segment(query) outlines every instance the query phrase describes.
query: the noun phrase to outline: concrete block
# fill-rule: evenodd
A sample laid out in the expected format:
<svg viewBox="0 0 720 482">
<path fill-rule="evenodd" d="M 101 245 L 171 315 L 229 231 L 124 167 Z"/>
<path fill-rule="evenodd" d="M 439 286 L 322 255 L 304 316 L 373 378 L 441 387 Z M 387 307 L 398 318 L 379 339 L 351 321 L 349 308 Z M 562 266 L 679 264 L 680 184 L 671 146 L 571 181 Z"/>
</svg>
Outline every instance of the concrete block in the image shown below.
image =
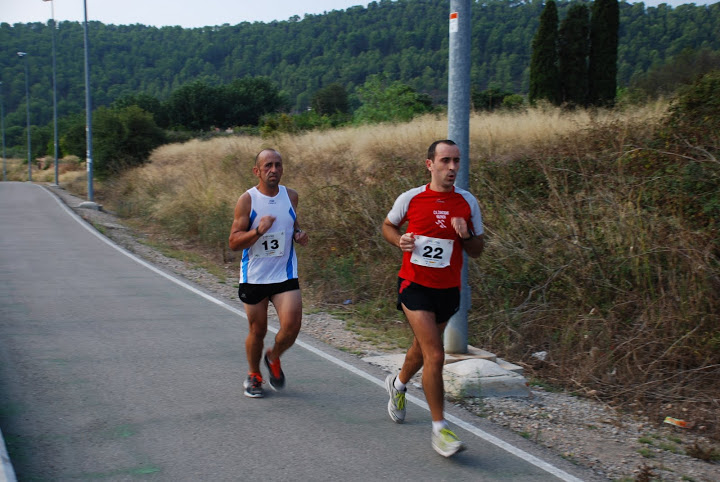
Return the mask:
<svg viewBox="0 0 720 482">
<path fill-rule="evenodd" d="M 502 368 L 497 364 L 488 360 L 476 359 L 469 359 L 445 366 L 443 374 L 445 392 L 459 398 L 478 397 L 530 397 L 531 393 L 524 377 Z"/>
<path fill-rule="evenodd" d="M 452 363 L 459 361 L 470 359 L 483 359 L 495 362 L 497 358 L 495 354 L 479 348 L 473 347 L 475 346 L 468 345 L 467 349 L 467 353 L 463 354 L 446 354 L 445 364 Z"/>
<path fill-rule="evenodd" d="M 445 391 L 456 397 L 529 397 L 531 393 L 522 374 L 522 367 L 509 363 L 490 354 L 492 359 L 474 358 L 457 359 L 455 355 L 447 355 L 443 374 Z M 396 373 L 401 369 L 405 354 L 386 354 L 377 356 L 363 357 L 364 361 L 381 367 L 388 372 Z M 422 369 L 412 381 L 419 384 L 422 371 Z M 497 359 L 498 363 L 490 360 Z"/>
<path fill-rule="evenodd" d="M 83 202 L 78 205 L 79 208 L 90 209 L 101 211 L 102 211 L 102 206 L 94 202 L 88 201 L 84 202 Z"/>
<path fill-rule="evenodd" d="M 509 371 L 522 376 L 524 373 L 524 368 L 500 358 L 497 358 L 496 362 L 499 366 L 505 370 Z"/>
</svg>

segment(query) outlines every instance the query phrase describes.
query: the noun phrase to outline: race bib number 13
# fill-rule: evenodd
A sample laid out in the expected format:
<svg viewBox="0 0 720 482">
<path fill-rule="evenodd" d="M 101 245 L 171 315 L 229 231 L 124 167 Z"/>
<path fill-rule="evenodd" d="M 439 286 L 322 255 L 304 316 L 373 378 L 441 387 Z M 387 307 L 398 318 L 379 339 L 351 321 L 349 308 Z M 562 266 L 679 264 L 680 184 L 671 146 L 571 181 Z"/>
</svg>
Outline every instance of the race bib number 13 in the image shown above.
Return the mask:
<svg viewBox="0 0 720 482">
<path fill-rule="evenodd" d="M 443 268 L 449 266 L 454 244 L 453 240 L 435 238 L 418 235 L 415 238 L 415 246 L 412 252 L 411 259 L 412 263 L 422 266 L 434 268 Z"/>
<path fill-rule="evenodd" d="M 265 233 L 251 248 L 251 257 L 254 258 L 277 257 L 282 256 L 284 252 L 285 238 L 284 231 L 280 232 Z"/>
</svg>

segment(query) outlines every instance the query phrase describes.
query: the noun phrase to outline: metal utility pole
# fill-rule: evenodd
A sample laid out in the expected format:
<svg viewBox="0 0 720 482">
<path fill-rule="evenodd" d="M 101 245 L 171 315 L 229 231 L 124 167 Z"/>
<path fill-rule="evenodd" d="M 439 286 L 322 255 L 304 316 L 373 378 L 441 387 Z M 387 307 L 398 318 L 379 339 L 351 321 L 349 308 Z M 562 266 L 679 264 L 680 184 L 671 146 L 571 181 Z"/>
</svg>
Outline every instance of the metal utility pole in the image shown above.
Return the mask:
<svg viewBox="0 0 720 482">
<path fill-rule="evenodd" d="M 88 182 L 87 180 L 88 201 L 93 202 L 93 186 L 92 131 L 92 118 L 91 103 L 90 80 L 89 49 L 87 11 L 87 0 L 84 0 L 84 49 L 85 71 L 86 105 L 86 137 L 87 145 L 86 162 Z"/>
<path fill-rule="evenodd" d="M 25 76 L 26 98 L 26 108 L 27 130 L 28 173 L 28 182 L 32 182 L 32 173 L 31 150 L 31 136 L 30 119 L 29 96 L 29 80 L 27 53 L 25 52 L 17 52 L 17 54 L 20 58 L 24 58 L 25 62 Z"/>
<path fill-rule="evenodd" d="M 2 150 L 3 172 L 3 181 L 7 181 L 6 164 L 5 137 L 4 120 L 4 100 L 2 91 L 2 87 L 3 83 L 0 80 L 0 128 L 2 132 Z"/>
<path fill-rule="evenodd" d="M 54 132 L 54 163 L 55 185 L 59 185 L 58 168 L 58 156 L 59 152 L 58 139 L 57 104 L 57 93 L 56 88 L 57 84 L 56 77 L 56 57 L 55 34 L 56 28 L 54 14 L 54 0 L 43 0 L 43 2 L 51 2 L 52 27 L 52 58 L 53 80 L 53 110 Z"/>
<path fill-rule="evenodd" d="M 450 0 L 449 34 L 449 81 L 448 104 L 448 137 L 458 145 L 461 153 L 460 169 L 454 185 L 467 190 L 469 186 L 469 129 L 470 107 L 470 76 L 471 0 Z M 468 256 L 463 252 L 463 263 L 460 307 L 458 311 L 450 320 L 445 330 L 444 345 L 446 353 L 467 353 L 468 339 L 467 313 L 470 307 L 470 288 L 468 282 Z"/>
</svg>

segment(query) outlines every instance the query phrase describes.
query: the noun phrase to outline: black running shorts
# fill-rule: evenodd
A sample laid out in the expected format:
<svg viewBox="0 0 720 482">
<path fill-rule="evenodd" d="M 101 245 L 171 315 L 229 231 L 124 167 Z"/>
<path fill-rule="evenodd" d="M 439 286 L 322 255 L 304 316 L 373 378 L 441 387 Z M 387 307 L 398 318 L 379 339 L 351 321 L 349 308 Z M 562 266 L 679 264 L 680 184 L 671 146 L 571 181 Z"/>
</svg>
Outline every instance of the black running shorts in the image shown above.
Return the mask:
<svg viewBox="0 0 720 482">
<path fill-rule="evenodd" d="M 430 288 L 399 278 L 398 279 L 398 295 L 397 308 L 402 311 L 402 305 L 412 311 L 427 311 L 435 313 L 437 323 L 441 324 L 446 322 L 458 311 L 460 303 L 460 291 L 458 287 L 446 289 L 438 289 Z"/>
<path fill-rule="evenodd" d="M 244 303 L 252 305 L 259 303 L 266 298 L 270 298 L 276 294 L 299 289 L 299 283 L 297 277 L 280 283 L 262 284 L 241 283 L 238 290 L 238 294 L 241 301 Z"/>
</svg>

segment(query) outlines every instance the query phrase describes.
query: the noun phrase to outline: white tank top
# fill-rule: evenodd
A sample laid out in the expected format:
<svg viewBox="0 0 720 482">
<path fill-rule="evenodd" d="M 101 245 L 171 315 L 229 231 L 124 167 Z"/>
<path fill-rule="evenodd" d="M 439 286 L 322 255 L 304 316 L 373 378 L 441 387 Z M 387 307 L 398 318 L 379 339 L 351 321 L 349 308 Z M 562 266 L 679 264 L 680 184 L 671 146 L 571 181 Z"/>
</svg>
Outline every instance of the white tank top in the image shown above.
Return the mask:
<svg viewBox="0 0 720 482">
<path fill-rule="evenodd" d="M 277 217 L 271 228 L 251 247 L 243 250 L 242 258 L 240 266 L 240 283 L 263 284 L 279 283 L 298 277 L 296 253 L 294 247 L 294 226 L 296 215 L 285 186 L 280 185 L 278 195 L 270 197 L 263 194 L 255 187 L 248 190 L 251 200 L 250 225 L 248 230 L 254 230 L 263 216 L 269 215 Z"/>
</svg>

